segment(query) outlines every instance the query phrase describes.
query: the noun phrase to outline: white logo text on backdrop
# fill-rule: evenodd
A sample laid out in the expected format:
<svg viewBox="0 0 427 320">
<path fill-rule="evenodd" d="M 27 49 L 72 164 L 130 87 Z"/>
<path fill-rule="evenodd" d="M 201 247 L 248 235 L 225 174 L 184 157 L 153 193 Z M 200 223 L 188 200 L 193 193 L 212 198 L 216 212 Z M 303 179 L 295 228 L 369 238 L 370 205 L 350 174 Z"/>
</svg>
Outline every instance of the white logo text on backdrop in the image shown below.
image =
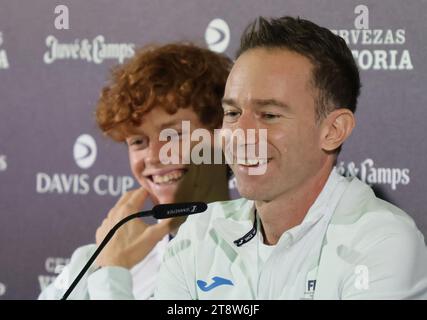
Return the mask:
<svg viewBox="0 0 427 320">
<path fill-rule="evenodd" d="M 0 172 L 8 170 L 7 169 L 7 160 L 6 155 L 0 155 Z"/>
<path fill-rule="evenodd" d="M 211 21 L 208 26 L 205 32 L 205 40 L 210 50 L 221 53 L 225 51 L 229 45 L 230 39 L 230 30 L 228 24 L 223 20 L 218 18 Z"/>
<path fill-rule="evenodd" d="M 94 163 L 96 159 L 97 153 L 97 148 L 96 143 L 92 136 L 88 134 L 82 134 L 77 138 L 73 148 L 73 153 L 74 159 L 76 163 L 79 167 L 83 169 L 87 169 L 91 167 Z"/>
<path fill-rule="evenodd" d="M 69 258 L 55 257 L 48 257 L 45 261 L 45 271 L 51 275 L 39 275 L 38 278 L 40 289 L 41 291 L 45 289 L 48 285 L 54 281 L 58 274 L 60 274 L 65 266 L 69 263 L 70 259 Z"/>
<path fill-rule="evenodd" d="M 39 195 L 48 193 L 55 194 L 64 194 L 85 195 L 89 194 L 92 190 L 98 195 L 105 196 L 120 196 L 132 188 L 135 183 L 133 177 L 129 176 L 115 176 L 107 174 L 100 174 L 94 177 L 87 173 L 55 173 L 38 172 L 36 175 L 36 191 Z M 77 165 L 86 171 L 94 165 L 98 153 L 96 143 L 93 137 L 87 134 L 82 134 L 76 140 L 73 147 L 73 157 Z"/>
<path fill-rule="evenodd" d="M 6 291 L 6 285 L 4 283 L 0 282 L 0 297 L 4 295 L 5 295 Z"/>
<path fill-rule="evenodd" d="M 392 190 L 396 190 L 398 185 L 408 185 L 410 182 L 410 168 L 389 168 L 379 167 L 375 166 L 374 160 L 368 158 L 360 163 L 360 166 L 356 166 L 355 162 L 348 162 L 347 165 L 342 161 L 336 166 L 337 170 L 341 175 L 347 176 L 357 176 L 361 180 L 366 183 L 370 185 L 388 185 Z"/>
<path fill-rule="evenodd" d="M 80 60 L 97 64 L 101 64 L 105 59 L 114 59 L 121 64 L 127 58 L 129 58 L 133 56 L 135 52 L 135 45 L 132 43 L 107 43 L 103 35 L 97 35 L 93 40 L 85 39 L 80 40 L 76 39 L 70 43 L 60 43 L 58 39 L 52 35 L 48 35 L 45 42 L 48 48 L 43 57 L 44 64 L 50 64 L 58 60 Z"/>
<path fill-rule="evenodd" d="M 3 43 L 4 41 L 4 37 L 2 32 L 0 30 L 0 69 L 9 69 L 9 63 L 6 50 L 2 48 Z"/>
<path fill-rule="evenodd" d="M 412 63 L 410 51 L 404 47 L 406 40 L 406 30 L 402 28 L 392 29 L 370 28 L 370 23 L 369 8 L 365 5 L 358 5 L 353 12 L 357 15 L 354 22 L 354 29 L 348 29 L 330 30 L 334 33 L 342 37 L 349 46 L 358 65 L 363 70 L 411 70 L 414 68 Z"/>
</svg>

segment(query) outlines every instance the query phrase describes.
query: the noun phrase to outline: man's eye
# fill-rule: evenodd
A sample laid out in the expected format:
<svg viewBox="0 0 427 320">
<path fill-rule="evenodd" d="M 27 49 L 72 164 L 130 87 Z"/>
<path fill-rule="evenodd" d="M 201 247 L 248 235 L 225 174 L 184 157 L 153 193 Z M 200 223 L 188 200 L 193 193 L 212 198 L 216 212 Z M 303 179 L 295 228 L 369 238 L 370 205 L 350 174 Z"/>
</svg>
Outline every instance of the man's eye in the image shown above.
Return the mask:
<svg viewBox="0 0 427 320">
<path fill-rule="evenodd" d="M 225 111 L 224 114 L 224 119 L 228 120 L 232 120 L 236 119 L 239 115 L 239 112 L 235 111 Z"/>
<path fill-rule="evenodd" d="M 168 141 L 176 140 L 180 140 L 182 137 L 182 132 L 177 131 L 176 134 L 172 135 L 170 135 L 167 137 Z"/>
<path fill-rule="evenodd" d="M 145 147 L 146 143 L 146 140 L 144 139 L 137 138 L 139 139 L 133 139 L 129 141 L 128 145 L 135 148 L 141 148 Z"/>
<path fill-rule="evenodd" d="M 141 139 L 136 139 L 138 140 L 134 140 L 130 142 L 130 145 L 139 145 L 143 143 L 143 140 Z"/>
<path fill-rule="evenodd" d="M 267 120 L 271 120 L 275 119 L 280 118 L 280 115 L 276 114 L 268 113 L 264 113 L 263 112 L 262 117 Z"/>
</svg>

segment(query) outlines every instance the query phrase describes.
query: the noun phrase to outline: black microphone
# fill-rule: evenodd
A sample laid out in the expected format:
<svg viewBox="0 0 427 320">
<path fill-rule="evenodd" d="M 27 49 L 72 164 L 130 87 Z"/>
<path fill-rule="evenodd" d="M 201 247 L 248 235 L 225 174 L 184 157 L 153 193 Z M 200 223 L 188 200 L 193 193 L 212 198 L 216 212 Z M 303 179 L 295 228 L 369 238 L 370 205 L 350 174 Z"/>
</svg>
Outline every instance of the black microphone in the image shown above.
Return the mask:
<svg viewBox="0 0 427 320">
<path fill-rule="evenodd" d="M 157 205 L 152 209 L 154 218 L 161 219 L 182 216 L 184 216 L 204 212 L 207 208 L 207 204 L 202 202 L 191 202 L 189 203 L 165 204 Z"/>
<path fill-rule="evenodd" d="M 153 215 L 155 218 L 160 219 L 170 218 L 189 215 L 204 212 L 207 208 L 207 204 L 202 202 L 190 202 L 186 203 L 164 204 L 154 206 L 152 210 L 148 211 L 143 211 L 132 214 L 119 221 L 109 232 L 77 276 L 73 282 L 64 294 L 61 300 L 66 300 L 73 290 L 108 242 L 120 227 L 127 222 L 133 219 Z"/>
</svg>

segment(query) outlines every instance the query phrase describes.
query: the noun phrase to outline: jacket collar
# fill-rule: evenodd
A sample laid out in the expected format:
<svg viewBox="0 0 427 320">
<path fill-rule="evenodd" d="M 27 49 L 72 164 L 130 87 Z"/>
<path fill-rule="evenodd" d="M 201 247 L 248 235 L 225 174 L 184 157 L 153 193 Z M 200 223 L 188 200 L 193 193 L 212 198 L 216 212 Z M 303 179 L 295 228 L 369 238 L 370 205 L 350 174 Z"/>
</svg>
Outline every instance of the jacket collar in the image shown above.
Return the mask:
<svg viewBox="0 0 427 320">
<path fill-rule="evenodd" d="M 217 234 L 229 244 L 237 253 L 242 254 L 250 247 L 257 243 L 257 239 L 260 235 L 260 227 L 261 223 L 258 219 L 258 228 L 256 237 L 241 247 L 237 247 L 233 241 L 240 238 L 253 228 L 255 213 L 255 205 L 253 200 L 247 200 L 242 202 L 240 207 L 234 209 L 234 212 L 228 212 L 222 217 L 216 218 L 212 223 L 213 227 Z M 340 176 L 334 168 L 331 172 L 325 185 L 318 197 L 310 208 L 302 222 L 298 225 L 284 232 L 278 242 L 278 246 L 286 245 L 290 245 L 300 239 L 311 230 L 314 225 L 325 215 L 330 204 L 339 200 L 334 197 L 340 197 L 341 193 L 338 195 L 334 194 L 338 184 L 346 179 Z"/>
</svg>

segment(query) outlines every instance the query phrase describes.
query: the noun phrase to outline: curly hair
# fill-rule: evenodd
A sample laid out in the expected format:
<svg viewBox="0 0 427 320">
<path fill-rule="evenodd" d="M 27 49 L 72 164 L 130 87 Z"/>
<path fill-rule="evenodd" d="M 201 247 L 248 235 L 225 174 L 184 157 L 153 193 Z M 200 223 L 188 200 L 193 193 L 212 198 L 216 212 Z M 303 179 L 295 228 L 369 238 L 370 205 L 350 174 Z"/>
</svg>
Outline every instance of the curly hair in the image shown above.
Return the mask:
<svg viewBox="0 0 427 320">
<path fill-rule="evenodd" d="M 101 130 L 116 141 L 123 141 L 130 128 L 140 126 L 144 115 L 155 108 L 160 107 L 170 114 L 174 114 L 181 108 L 191 108 L 198 116 L 202 124 L 211 129 L 219 128 L 222 122 L 223 112 L 221 105 L 225 84 L 233 62 L 227 57 L 189 43 L 174 43 L 161 46 L 151 45 L 137 50 L 135 56 L 123 65 L 113 68 L 111 83 L 103 88 L 96 109 L 96 121 Z"/>
</svg>

